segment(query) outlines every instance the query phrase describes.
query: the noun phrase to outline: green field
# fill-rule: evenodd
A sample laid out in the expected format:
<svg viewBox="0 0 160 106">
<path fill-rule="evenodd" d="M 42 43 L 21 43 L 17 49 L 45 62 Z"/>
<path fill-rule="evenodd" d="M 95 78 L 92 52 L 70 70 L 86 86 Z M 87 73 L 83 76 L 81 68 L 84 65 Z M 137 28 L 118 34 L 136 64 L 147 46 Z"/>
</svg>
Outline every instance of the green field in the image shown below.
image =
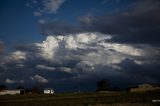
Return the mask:
<svg viewBox="0 0 160 106">
<path fill-rule="evenodd" d="M 139 93 L 118 92 L 111 92 L 109 93 L 76 93 L 78 94 L 70 93 L 64 93 L 51 95 L 37 94 L 16 95 L 8 95 L 0 96 L 0 106 L 159 106 L 160 104 L 160 103 L 156 102 L 157 103 L 153 103 L 152 100 L 160 100 L 160 93 L 158 92 Z"/>
</svg>

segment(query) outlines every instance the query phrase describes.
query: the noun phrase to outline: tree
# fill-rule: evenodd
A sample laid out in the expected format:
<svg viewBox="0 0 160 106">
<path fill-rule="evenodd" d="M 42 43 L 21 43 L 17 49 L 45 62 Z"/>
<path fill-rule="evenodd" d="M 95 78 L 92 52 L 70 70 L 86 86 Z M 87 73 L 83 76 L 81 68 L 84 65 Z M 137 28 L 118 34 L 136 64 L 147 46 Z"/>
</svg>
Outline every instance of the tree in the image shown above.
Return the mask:
<svg viewBox="0 0 160 106">
<path fill-rule="evenodd" d="M 22 86 L 17 86 L 16 90 L 17 89 L 24 89 L 24 87 Z"/>
<path fill-rule="evenodd" d="M 121 91 L 121 89 L 117 87 L 114 87 L 110 90 L 115 91 Z"/>
<path fill-rule="evenodd" d="M 40 93 L 40 88 L 37 86 L 33 86 L 32 89 L 32 93 L 36 93 L 34 94 L 39 93 Z"/>
<path fill-rule="evenodd" d="M 98 81 L 97 84 L 97 91 L 107 91 L 109 87 L 108 81 L 105 79 Z"/>
<path fill-rule="evenodd" d="M 4 85 L 0 85 L 0 91 L 6 89 L 6 86 Z"/>
</svg>

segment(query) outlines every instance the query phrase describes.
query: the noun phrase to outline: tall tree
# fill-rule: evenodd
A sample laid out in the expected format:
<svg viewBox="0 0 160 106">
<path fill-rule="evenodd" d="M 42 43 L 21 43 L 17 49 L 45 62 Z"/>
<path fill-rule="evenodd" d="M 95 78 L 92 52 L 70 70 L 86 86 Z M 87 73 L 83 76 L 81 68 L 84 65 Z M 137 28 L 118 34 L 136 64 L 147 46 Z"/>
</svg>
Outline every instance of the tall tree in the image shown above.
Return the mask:
<svg viewBox="0 0 160 106">
<path fill-rule="evenodd" d="M 107 91 L 109 89 L 109 85 L 107 80 L 105 79 L 98 81 L 97 84 L 97 91 Z"/>
</svg>

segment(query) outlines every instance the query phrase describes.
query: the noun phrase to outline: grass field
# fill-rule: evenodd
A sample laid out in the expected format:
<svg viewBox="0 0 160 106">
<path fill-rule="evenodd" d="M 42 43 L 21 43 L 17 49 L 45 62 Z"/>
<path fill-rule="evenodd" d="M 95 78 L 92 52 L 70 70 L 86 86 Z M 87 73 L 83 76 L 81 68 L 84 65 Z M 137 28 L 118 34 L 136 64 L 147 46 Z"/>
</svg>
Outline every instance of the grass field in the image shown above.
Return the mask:
<svg viewBox="0 0 160 106">
<path fill-rule="evenodd" d="M 118 92 L 113 93 L 113 92 L 111 93 L 76 93 L 78 94 L 70 93 L 66 93 L 50 95 L 39 94 L 35 94 L 17 95 L 8 95 L 0 96 L 0 106 L 160 106 L 160 102 L 154 103 L 153 104 L 152 100 L 160 100 L 160 93 L 158 92 L 139 93 Z"/>
</svg>

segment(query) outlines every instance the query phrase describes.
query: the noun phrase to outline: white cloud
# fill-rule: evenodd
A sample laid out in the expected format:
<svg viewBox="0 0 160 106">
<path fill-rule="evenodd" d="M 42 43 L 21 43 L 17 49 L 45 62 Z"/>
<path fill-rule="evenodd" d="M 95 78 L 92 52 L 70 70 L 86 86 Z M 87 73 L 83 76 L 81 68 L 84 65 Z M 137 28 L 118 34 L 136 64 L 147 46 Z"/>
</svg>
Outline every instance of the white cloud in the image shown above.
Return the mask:
<svg viewBox="0 0 160 106">
<path fill-rule="evenodd" d="M 35 17 L 36 16 L 41 16 L 42 15 L 41 12 L 37 12 L 37 11 L 33 13 Z"/>
<path fill-rule="evenodd" d="M 51 71 L 55 71 L 56 70 L 55 67 L 51 67 L 43 65 L 36 65 L 36 67 L 34 68 L 45 70 Z"/>
<path fill-rule="evenodd" d="M 135 44 L 122 44 L 110 42 L 107 40 L 111 40 L 111 36 L 110 35 L 106 35 L 99 33 L 94 32 L 92 33 L 84 33 L 64 35 L 59 35 L 47 36 L 47 37 L 43 42 L 35 43 L 34 45 L 36 49 L 35 51 L 29 53 L 24 51 L 16 51 L 11 53 L 11 55 L 6 56 L 0 60 L 0 64 L 4 64 L 2 65 L 6 67 L 7 70 L 8 66 L 7 67 L 6 63 L 14 63 L 15 61 L 16 68 L 19 67 L 19 68 L 23 67 L 27 68 L 28 66 L 24 63 L 26 62 L 30 62 L 31 64 L 33 59 L 33 65 L 28 68 L 33 68 L 33 66 L 38 69 L 55 72 L 55 73 L 62 72 L 71 74 L 73 78 L 78 78 L 82 77 L 83 78 L 96 75 L 101 76 L 102 75 L 116 76 L 120 75 L 122 76 L 120 71 L 118 71 L 123 69 L 124 68 L 120 65 L 125 59 L 129 59 L 135 61 L 133 62 L 139 65 L 143 65 L 147 63 L 158 63 L 159 59 L 156 57 L 160 57 L 160 48 L 144 44 L 145 45 Z M 49 81 L 48 80 L 38 74 L 30 78 L 34 81 L 36 81 L 42 83 L 46 83 Z M 6 78 L 6 82 L 11 83 L 16 82 Z M 25 61 L 20 62 L 22 61 L 21 60 L 27 60 Z M 68 78 L 63 77 L 66 79 Z"/>
<path fill-rule="evenodd" d="M 74 49 L 75 50 L 79 48 L 86 49 L 91 47 L 93 46 L 88 46 L 89 44 L 96 43 L 99 41 L 107 39 L 108 39 L 112 38 L 110 36 L 106 36 L 102 34 L 98 33 L 80 33 L 82 34 L 77 34 L 75 35 L 71 34 L 67 36 L 48 36 L 46 39 L 46 40 L 41 43 L 35 43 L 39 48 L 41 52 L 41 57 L 42 55 L 45 59 L 52 60 L 53 60 L 55 56 L 55 53 L 58 52 L 57 55 L 61 52 L 63 52 L 64 49 L 68 49 L 70 50 Z"/>
<path fill-rule="evenodd" d="M 125 54 L 136 56 L 140 56 L 145 55 L 142 53 L 144 53 L 142 49 L 139 49 L 129 45 L 115 43 L 111 43 L 107 42 L 108 43 L 105 42 L 103 42 L 98 45 L 103 45 L 104 46 L 106 50 L 112 49 L 118 52 Z"/>
<path fill-rule="evenodd" d="M 26 53 L 21 51 L 16 51 L 12 53 L 11 56 L 14 60 L 26 60 Z"/>
<path fill-rule="evenodd" d="M 38 20 L 39 24 L 44 24 L 45 22 L 45 20 L 41 19 Z"/>
<path fill-rule="evenodd" d="M 17 66 L 16 64 L 17 68 L 23 68 L 24 66 L 24 64 L 17 64 Z"/>
<path fill-rule="evenodd" d="M 58 13 L 58 11 L 61 6 L 66 0 L 41 0 L 43 1 L 38 3 L 42 3 L 42 6 L 37 8 L 36 12 L 33 13 L 35 17 L 36 16 L 40 16 L 44 14 L 54 14 Z M 32 5 L 29 3 L 25 4 L 29 7 L 31 7 L 36 5 L 37 6 L 38 1 L 36 0 L 32 0 Z"/>
<path fill-rule="evenodd" d="M 32 3 L 37 4 L 39 2 L 36 0 L 31 0 Z"/>
<path fill-rule="evenodd" d="M 8 78 L 5 80 L 5 82 L 10 84 L 15 83 L 15 81 Z"/>
<path fill-rule="evenodd" d="M 25 81 L 24 80 L 20 80 L 19 83 L 24 83 Z"/>
<path fill-rule="evenodd" d="M 85 33 L 75 34 L 77 35 L 70 34 L 69 36 L 65 36 L 64 39 L 65 43 L 65 47 L 68 49 L 72 49 L 83 48 L 89 48 L 86 46 L 88 46 L 87 44 L 95 43 L 102 40 L 106 39 L 110 39 L 111 37 L 108 35 L 104 35 L 100 33 L 94 32 L 96 33 Z"/>
<path fill-rule="evenodd" d="M 86 25 L 90 26 L 91 25 L 93 21 L 93 17 L 92 14 L 88 14 L 82 17 L 80 17 L 80 22 L 85 24 Z"/>
<path fill-rule="evenodd" d="M 105 50 L 105 48 L 98 48 L 98 52 L 96 53 L 92 52 L 87 54 L 88 55 L 81 57 L 84 59 L 82 60 L 90 61 L 95 64 L 107 65 L 111 66 L 110 65 L 114 64 L 118 64 L 119 63 L 127 57 L 123 55 L 123 54 L 115 52 L 116 51 L 111 51 L 108 49 L 109 50 Z"/>
<path fill-rule="evenodd" d="M 88 61 L 93 63 L 94 64 L 113 65 L 118 64 L 126 58 L 131 58 L 135 60 L 142 57 L 145 58 L 147 58 L 151 56 L 152 55 L 154 57 L 157 55 L 159 55 L 159 48 L 152 47 L 148 45 L 138 45 L 138 48 L 136 44 L 132 45 L 127 44 L 123 44 L 108 42 L 107 40 L 111 39 L 111 37 L 110 35 L 106 35 L 99 33 L 95 33 L 97 32 L 93 33 L 86 33 L 74 34 L 70 34 L 66 36 L 59 35 L 55 36 L 49 36 L 41 43 L 35 43 L 35 44 L 40 50 L 40 54 L 42 57 L 43 58 L 49 61 L 53 61 L 55 62 L 58 60 L 60 62 L 65 59 L 65 60 L 73 58 L 75 59 L 77 58 L 82 60 L 83 61 Z M 148 51 L 148 50 L 150 51 L 154 51 L 151 55 Z M 80 51 L 80 49 L 84 50 L 86 51 Z M 76 52 L 71 52 L 73 50 Z M 82 53 L 82 55 L 80 54 L 77 53 Z M 139 61 L 141 60 L 136 60 Z"/>
<path fill-rule="evenodd" d="M 16 83 L 24 83 L 24 80 L 12 80 L 8 78 L 5 80 L 5 83 L 11 84 Z"/>
<path fill-rule="evenodd" d="M 71 68 L 65 67 L 60 67 L 59 70 L 63 72 L 70 73 L 72 73 L 73 70 Z"/>
<path fill-rule="evenodd" d="M 59 41 L 56 37 L 50 36 L 48 36 L 46 40 L 41 43 L 36 43 L 36 45 L 40 48 L 41 52 L 41 56 L 48 60 L 52 60 L 54 56 L 56 50 L 59 46 Z"/>
<path fill-rule="evenodd" d="M 83 69 L 81 71 L 86 73 L 87 72 L 93 72 L 95 68 L 93 63 L 88 61 L 81 61 L 75 66 L 79 69 Z"/>
<path fill-rule="evenodd" d="M 58 9 L 59 10 L 61 6 L 66 0 L 44 0 L 40 1 L 36 0 L 31 0 L 31 2 L 27 2 L 26 5 L 27 7 L 31 8 L 35 8 L 36 11 L 34 12 L 33 13 L 34 16 L 41 16 L 45 14 L 54 14 L 58 13 Z"/>
<path fill-rule="evenodd" d="M 43 11 L 47 13 L 57 13 L 59 8 L 60 8 L 60 6 L 66 1 L 64 0 L 43 0 L 43 5 L 44 7 Z"/>
<path fill-rule="evenodd" d="M 34 75 L 36 76 L 30 77 L 31 79 L 40 83 L 48 83 L 48 80 L 43 77 L 39 75 Z"/>
<path fill-rule="evenodd" d="M 68 73 L 72 73 L 73 70 L 71 68 L 67 67 L 59 67 L 57 68 L 44 65 L 36 65 L 35 69 L 36 68 L 37 69 L 49 71 L 54 71 L 58 70 L 62 72 Z"/>
</svg>

